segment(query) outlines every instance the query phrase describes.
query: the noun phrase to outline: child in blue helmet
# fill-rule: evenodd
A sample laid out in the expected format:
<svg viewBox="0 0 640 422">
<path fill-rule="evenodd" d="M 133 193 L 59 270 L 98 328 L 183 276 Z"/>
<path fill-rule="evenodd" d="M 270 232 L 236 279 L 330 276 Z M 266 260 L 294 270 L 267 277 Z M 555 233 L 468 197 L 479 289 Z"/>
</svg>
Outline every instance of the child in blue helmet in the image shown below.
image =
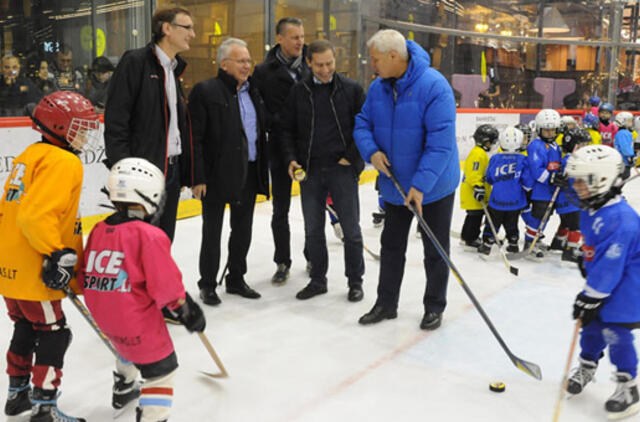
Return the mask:
<svg viewBox="0 0 640 422">
<path fill-rule="evenodd" d="M 600 123 L 598 130 L 602 138 L 602 144 L 608 146 L 613 147 L 614 139 L 616 134 L 618 130 L 617 126 L 613 123 L 612 119 L 614 111 L 613 105 L 609 103 L 603 103 L 598 110 L 598 116 Z"/>
</svg>

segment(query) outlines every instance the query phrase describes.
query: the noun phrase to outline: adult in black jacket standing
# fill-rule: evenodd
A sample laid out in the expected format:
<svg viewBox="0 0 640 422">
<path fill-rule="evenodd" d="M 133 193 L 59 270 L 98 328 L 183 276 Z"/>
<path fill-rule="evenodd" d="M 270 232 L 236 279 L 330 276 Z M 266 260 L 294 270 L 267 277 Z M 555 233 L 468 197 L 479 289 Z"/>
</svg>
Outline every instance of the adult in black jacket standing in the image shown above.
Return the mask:
<svg viewBox="0 0 640 422">
<path fill-rule="evenodd" d="M 257 88 L 249 78 L 252 62 L 246 43 L 240 39 L 229 38 L 220 45 L 217 60 L 220 67 L 217 77 L 206 80 L 196 85 L 189 96 L 189 105 L 196 148 L 196 173 L 207 181 L 205 186 L 194 190 L 194 195 L 201 199 L 203 207 L 202 241 L 200 255 L 200 296 L 205 304 L 216 305 L 221 302 L 215 290 L 220 260 L 220 242 L 225 206 L 229 202 L 231 231 L 228 248 L 228 274 L 226 278 L 226 292 L 253 299 L 258 299 L 261 295 L 247 285 L 244 278 L 247 269 L 246 258 L 250 245 L 256 194 L 268 195 L 268 158 L 266 148 L 266 119 L 264 106 Z"/>
<path fill-rule="evenodd" d="M 189 49 L 189 43 L 195 36 L 190 12 L 183 8 L 157 9 L 152 18 L 153 41 L 144 47 L 124 53 L 111 79 L 105 113 L 105 148 L 108 167 L 125 157 L 139 157 L 147 159 L 164 172 L 166 181 L 166 201 L 159 225 L 172 241 L 174 236 L 179 195 L 181 186 L 195 186 L 204 182 L 195 177 L 193 161 L 193 145 L 184 97 L 179 79 L 187 64 L 176 54 Z"/>
<path fill-rule="evenodd" d="M 309 284 L 297 294 L 297 298 L 303 300 L 327 292 L 327 280 L 328 258 L 325 235 L 325 204 L 329 192 L 343 229 L 345 272 L 349 286 L 348 301 L 357 302 L 363 298 L 362 279 L 364 272 L 363 243 L 359 220 L 358 177 L 364 167 L 364 162 L 356 146 L 352 135 L 356 116 L 365 100 L 363 89 L 358 83 L 335 72 L 335 50 L 328 40 L 316 40 L 308 46 L 308 63 L 313 73 L 304 78 L 293 87 L 286 101 L 282 122 L 282 149 L 287 162 L 289 175 L 293 180 L 295 170 L 302 168 L 307 176 L 300 184 L 302 205 L 305 227 L 305 241 L 311 266 Z"/>
<path fill-rule="evenodd" d="M 269 156 L 272 187 L 272 196 L 273 212 L 271 224 L 275 246 L 274 261 L 277 266 L 276 272 L 272 278 L 272 282 L 277 285 L 282 285 L 288 279 L 291 262 L 290 239 L 290 229 L 288 219 L 291 196 L 291 180 L 288 174 L 288 164 L 285 160 L 280 146 L 281 142 L 281 121 L 283 117 L 283 106 L 291 88 L 295 83 L 309 74 L 309 69 L 305 61 L 304 28 L 300 19 L 292 17 L 286 17 L 279 20 L 276 26 L 276 38 L 278 43 L 270 50 L 264 62 L 257 66 L 254 71 L 253 78 L 258 87 L 265 102 L 269 118 Z"/>
</svg>

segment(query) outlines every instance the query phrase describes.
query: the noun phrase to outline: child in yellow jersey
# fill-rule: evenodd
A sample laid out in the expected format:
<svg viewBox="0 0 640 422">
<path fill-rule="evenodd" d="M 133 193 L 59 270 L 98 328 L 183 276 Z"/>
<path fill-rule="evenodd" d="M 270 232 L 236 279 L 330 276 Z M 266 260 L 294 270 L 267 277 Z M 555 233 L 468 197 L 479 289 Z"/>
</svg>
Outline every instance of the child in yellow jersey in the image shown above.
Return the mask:
<svg viewBox="0 0 640 422">
<path fill-rule="evenodd" d="M 489 157 L 487 153 L 497 141 L 499 133 L 495 127 L 489 124 L 481 124 L 475 131 L 473 137 L 476 145 L 472 149 L 464 163 L 464 171 L 460 191 L 461 207 L 467 212 L 462 229 L 461 238 L 465 245 L 476 250 L 481 244 L 479 237 L 484 212 L 481 202 L 487 204 L 490 193 L 491 186 L 485 182 L 485 174 L 489 161 Z"/>
<path fill-rule="evenodd" d="M 31 421 L 85 421 L 63 414 L 57 407 L 58 388 L 61 382 L 63 359 L 72 337 L 60 303 L 65 294 L 62 290 L 68 286 L 78 292 L 74 276 L 78 256 L 82 251 L 82 233 L 78 213 L 84 167 L 76 154 L 99 137 L 99 120 L 90 102 L 79 94 L 66 91 L 57 91 L 43 98 L 32 112 L 33 127 L 43 135 L 41 141 L 33 144 L 15 158 L 0 201 L 0 293 L 3 297 L 14 328 L 7 356 L 7 372 L 9 376 L 9 392 L 5 408 L 6 416 L 16 416 L 31 411 Z"/>
<path fill-rule="evenodd" d="M 583 118 L 583 126 L 587 131 L 591 137 L 591 145 L 598 145 L 602 143 L 602 138 L 598 130 L 599 130 L 600 122 L 597 116 L 593 114 L 589 113 Z"/>
</svg>

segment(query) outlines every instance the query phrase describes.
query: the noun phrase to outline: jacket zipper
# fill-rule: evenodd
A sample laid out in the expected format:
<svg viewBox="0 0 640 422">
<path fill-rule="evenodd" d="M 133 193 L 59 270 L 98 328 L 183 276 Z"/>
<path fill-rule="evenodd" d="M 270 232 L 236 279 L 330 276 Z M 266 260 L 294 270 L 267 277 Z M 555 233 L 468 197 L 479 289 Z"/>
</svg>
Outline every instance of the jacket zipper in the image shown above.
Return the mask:
<svg viewBox="0 0 640 422">
<path fill-rule="evenodd" d="M 311 122 L 310 139 L 307 154 L 306 172 L 309 173 L 310 169 L 310 154 L 312 146 L 313 141 L 314 125 L 315 120 L 314 109 L 314 105 L 312 93 L 311 89 L 307 85 L 304 81 L 303 84 L 309 93 L 309 98 L 311 105 Z"/>
<path fill-rule="evenodd" d="M 334 104 L 333 98 L 335 95 L 336 90 L 337 92 L 337 82 L 336 80 L 333 91 L 330 98 L 330 101 L 332 109 L 336 122 L 343 145 L 345 149 L 345 153 L 346 155 L 347 147 L 346 143 L 342 130 Z M 335 74 L 334 77 L 336 77 Z"/>
</svg>

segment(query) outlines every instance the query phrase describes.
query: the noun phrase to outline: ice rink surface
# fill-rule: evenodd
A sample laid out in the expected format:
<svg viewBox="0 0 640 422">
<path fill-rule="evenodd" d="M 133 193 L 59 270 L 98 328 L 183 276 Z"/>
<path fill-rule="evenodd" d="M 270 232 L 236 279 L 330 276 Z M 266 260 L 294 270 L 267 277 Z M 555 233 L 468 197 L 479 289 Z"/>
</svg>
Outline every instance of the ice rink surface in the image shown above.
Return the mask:
<svg viewBox="0 0 640 422">
<path fill-rule="evenodd" d="M 246 281 L 263 295 L 256 301 L 226 294 L 222 285 L 218 290 L 223 303 L 216 307 L 203 306 L 207 320 L 206 332 L 231 376 L 226 379 L 211 379 L 198 371 L 216 372 L 216 367 L 197 336 L 188 334 L 183 327 L 170 326 L 180 365 L 176 379 L 171 421 L 269 422 L 384 421 L 519 421 L 551 421 L 573 330 L 572 301 L 584 283 L 575 265 L 562 262 L 558 254 L 549 254 L 541 264 L 523 259 L 511 262 L 521 270 L 519 278 L 508 273 L 495 247 L 488 261 L 462 249 L 458 239 L 452 238 L 451 258 L 515 356 L 541 365 L 543 378 L 540 382 L 514 367 L 453 276 L 449 278 L 448 303 L 441 328 L 432 332 L 419 330 L 425 281 L 421 243 L 412 229 L 397 319 L 365 327 L 356 321 L 374 305 L 379 263 L 366 254 L 365 297 L 361 303 L 348 303 L 341 242 L 336 239 L 328 222 L 326 228 L 330 263 L 328 293 L 302 302 L 293 296 L 308 283 L 303 255 L 304 233 L 299 197 L 294 197 L 291 212 L 293 264 L 289 281 L 282 287 L 273 287 L 269 281 L 275 269 L 270 225 L 271 202 L 257 204 Z M 93 422 L 112 421 L 111 397 L 113 358 L 69 300 L 63 303 L 74 337 L 66 356 L 59 406 L 64 412 Z M 564 402 L 560 421 L 605 421 L 604 401 L 615 391 L 608 355 L 602 359 L 594 382 L 580 395 Z M 185 287 L 196 299 L 201 216 L 178 221 L 173 255 L 183 273 Z M 360 186 L 361 222 L 365 245 L 378 252 L 380 229 L 372 227 L 371 212 L 377 208 L 377 197 L 372 183 Z M 5 353 L 13 327 L 6 314 L 0 318 L 0 349 Z M 635 180 L 623 189 L 626 197 L 635 209 L 640 209 L 640 181 Z M 465 215 L 456 199 L 452 229 L 459 232 Z M 504 394 L 488 391 L 492 380 L 506 383 Z M 560 221 L 554 214 L 546 231 L 548 243 Z M 116 420 L 135 421 L 133 406 Z M 223 257 L 225 263 L 229 213 L 225 217 Z M 8 377 L 1 376 L 2 402 L 6 399 Z"/>
</svg>

